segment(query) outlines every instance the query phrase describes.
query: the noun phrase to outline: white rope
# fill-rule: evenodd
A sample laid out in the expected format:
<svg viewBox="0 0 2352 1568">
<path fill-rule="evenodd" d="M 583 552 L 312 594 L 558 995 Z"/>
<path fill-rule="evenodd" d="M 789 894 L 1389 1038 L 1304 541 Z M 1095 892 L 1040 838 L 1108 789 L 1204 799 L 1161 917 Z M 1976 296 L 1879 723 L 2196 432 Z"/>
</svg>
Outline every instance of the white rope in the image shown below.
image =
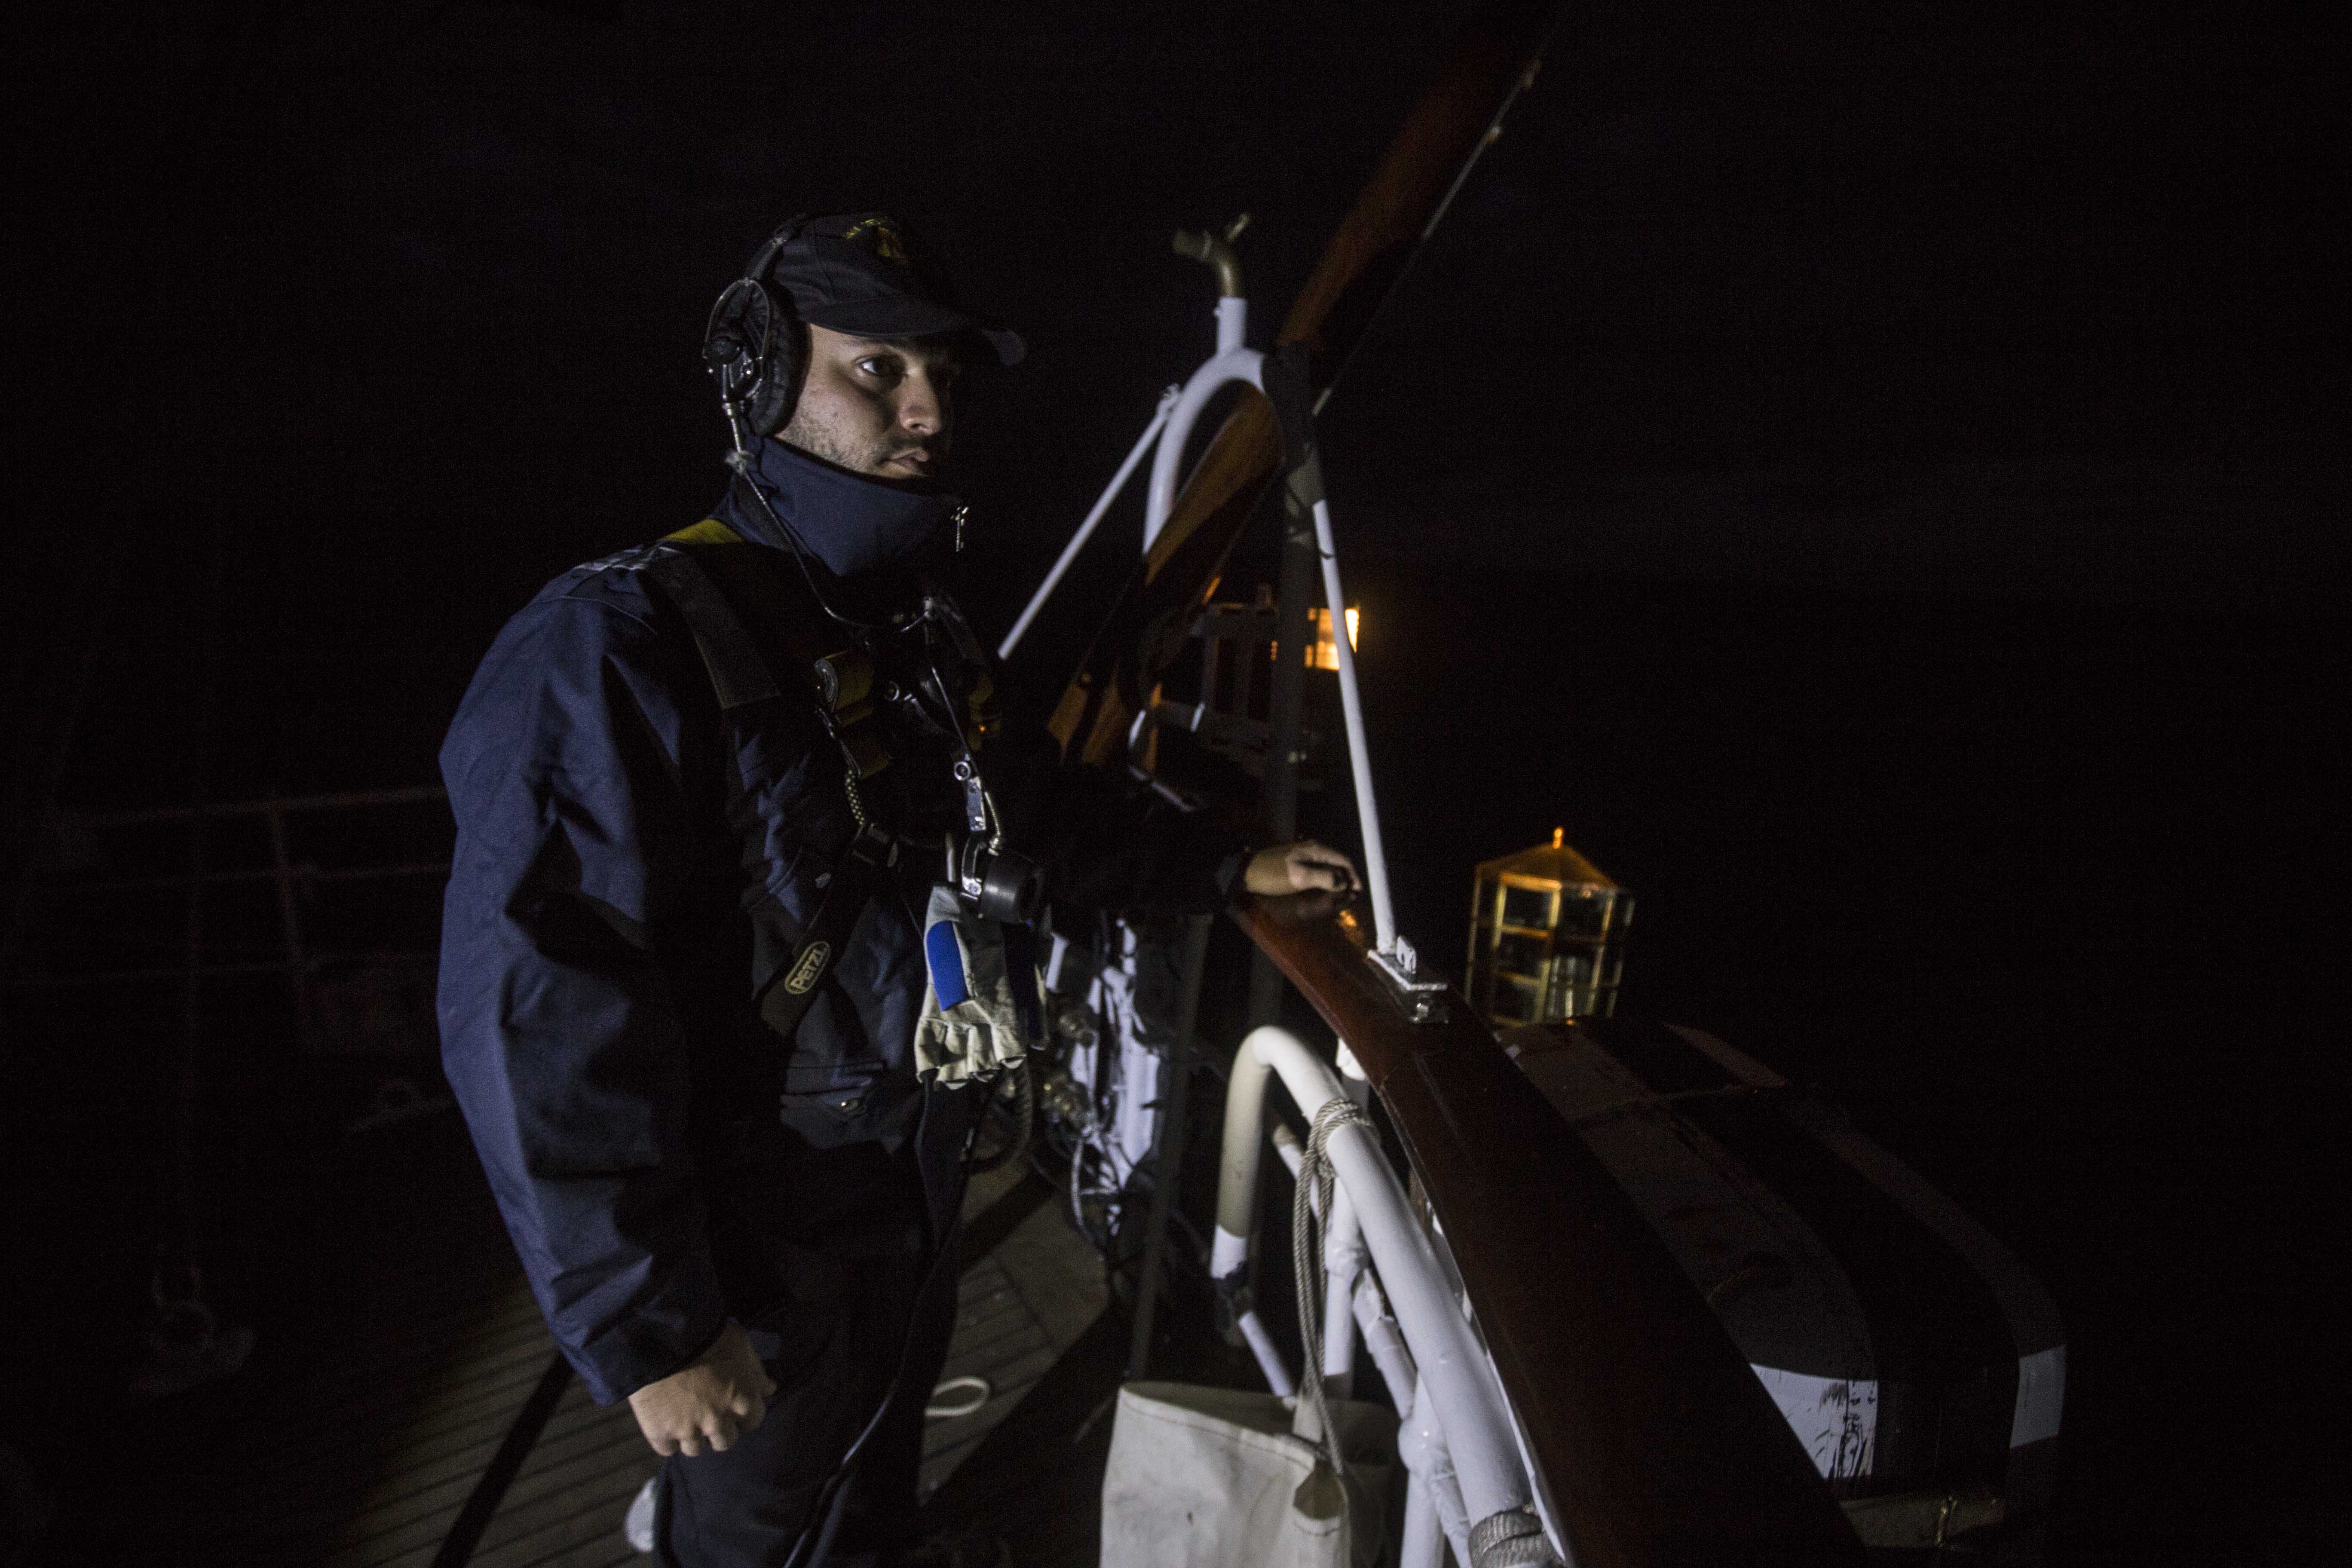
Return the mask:
<svg viewBox="0 0 2352 1568">
<path fill-rule="evenodd" d="M 1343 1097 L 1329 1101 L 1317 1112 L 1297 1174 L 1292 1216 L 1293 1263 L 1303 1351 L 1299 1397 L 1313 1406 L 1324 1452 L 1335 1477 L 1345 1475 L 1339 1440 L 1329 1414 L 1324 1390 L 1322 1369 L 1322 1333 L 1318 1312 L 1327 1289 L 1320 1249 L 1313 1235 L 1318 1219 L 1332 1213 L 1334 1173 L 1327 1154 L 1328 1139 L 1339 1126 L 1371 1126 L 1363 1110 Z"/>
<path fill-rule="evenodd" d="M 986 1379 L 975 1376 L 959 1376 L 945 1380 L 936 1385 L 925 1411 L 927 1419 L 942 1419 L 966 1416 L 977 1413 L 992 1396 L 992 1387 Z M 942 1396 L 959 1393 L 967 1396 L 963 1401 L 952 1403 L 943 1400 Z"/>
</svg>

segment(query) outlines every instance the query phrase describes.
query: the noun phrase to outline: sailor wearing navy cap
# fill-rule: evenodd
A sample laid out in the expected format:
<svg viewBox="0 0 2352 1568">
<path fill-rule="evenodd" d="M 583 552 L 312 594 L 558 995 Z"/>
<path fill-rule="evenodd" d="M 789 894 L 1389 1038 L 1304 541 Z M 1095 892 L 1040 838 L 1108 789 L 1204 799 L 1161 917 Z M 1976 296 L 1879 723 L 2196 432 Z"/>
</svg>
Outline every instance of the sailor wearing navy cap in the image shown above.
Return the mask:
<svg viewBox="0 0 2352 1568">
<path fill-rule="evenodd" d="M 1310 844 L 1248 851 L 1226 830 L 1110 774 L 1060 767 L 1000 717 L 989 660 L 944 586 L 963 508 L 943 484 L 967 357 L 1021 358 L 1019 337 L 965 308 L 914 232 L 886 214 L 859 212 L 787 223 L 717 302 L 704 342 L 733 438 L 728 491 L 700 523 L 557 577 L 501 630 L 466 695 L 440 754 L 460 836 L 446 900 L 439 1000 L 445 1065 L 551 1331 L 598 1401 L 626 1400 L 664 1464 L 648 1526 L 663 1561 L 682 1565 L 990 1562 L 984 1550 L 916 1541 L 914 1489 L 924 1412 L 952 1326 L 964 1153 L 995 1075 L 1019 1061 L 1035 1026 L 1029 922 L 1043 900 L 1071 915 L 1213 909 L 1240 883 L 1261 894 L 1353 885 L 1345 858 Z"/>
</svg>

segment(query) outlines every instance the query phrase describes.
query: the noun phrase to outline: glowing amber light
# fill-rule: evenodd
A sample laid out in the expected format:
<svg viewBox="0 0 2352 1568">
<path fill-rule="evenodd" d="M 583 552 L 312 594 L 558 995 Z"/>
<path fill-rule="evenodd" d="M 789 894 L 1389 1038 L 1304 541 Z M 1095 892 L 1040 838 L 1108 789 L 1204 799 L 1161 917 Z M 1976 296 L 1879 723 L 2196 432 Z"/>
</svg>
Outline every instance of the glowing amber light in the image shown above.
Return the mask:
<svg viewBox="0 0 2352 1568">
<path fill-rule="evenodd" d="M 1612 1014 L 1622 968 L 1623 932 L 1633 912 L 1633 897 L 1564 842 L 1564 830 L 1555 829 L 1551 842 L 1481 864 L 1475 870 L 1465 992 L 1472 1005 L 1497 1026 Z"/>
<path fill-rule="evenodd" d="M 1308 655 L 1310 668 L 1332 671 L 1339 668 L 1336 647 L 1331 630 L 1331 619 L 1328 608 L 1316 608 L 1310 611 L 1316 640 Z M 1346 611 L 1349 646 L 1352 651 L 1360 647 L 1360 608 L 1349 605 Z"/>
</svg>

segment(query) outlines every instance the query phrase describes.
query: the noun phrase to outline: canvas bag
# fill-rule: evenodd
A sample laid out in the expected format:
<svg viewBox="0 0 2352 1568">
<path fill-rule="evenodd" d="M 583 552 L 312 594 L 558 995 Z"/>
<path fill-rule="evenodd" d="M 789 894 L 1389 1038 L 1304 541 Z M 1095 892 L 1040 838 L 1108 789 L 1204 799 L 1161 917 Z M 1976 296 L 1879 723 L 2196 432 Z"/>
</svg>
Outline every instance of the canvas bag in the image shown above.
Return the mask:
<svg viewBox="0 0 2352 1568">
<path fill-rule="evenodd" d="M 1381 1405 L 1335 1398 L 1328 1402 L 1346 1463 L 1345 1515 L 1311 1519 L 1294 1507 L 1294 1495 L 1315 1469 L 1318 1448 L 1293 1432 L 1292 1405 L 1276 1394 L 1177 1384 L 1139 1382 L 1125 1384 L 1119 1394 L 1102 1499 L 1102 1568 L 1371 1568 L 1384 1545 L 1387 1495 L 1395 1448 L 1396 1416 Z"/>
</svg>

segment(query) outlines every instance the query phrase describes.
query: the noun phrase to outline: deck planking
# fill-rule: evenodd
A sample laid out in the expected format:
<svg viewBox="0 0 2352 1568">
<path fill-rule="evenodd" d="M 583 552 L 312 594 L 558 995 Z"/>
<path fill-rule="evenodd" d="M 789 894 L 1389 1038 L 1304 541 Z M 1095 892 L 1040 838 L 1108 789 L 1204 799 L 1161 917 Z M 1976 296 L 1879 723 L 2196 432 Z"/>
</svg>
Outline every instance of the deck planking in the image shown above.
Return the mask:
<svg viewBox="0 0 2352 1568">
<path fill-rule="evenodd" d="M 121 1435 L 118 1469 L 140 1479 L 72 1543 L 36 1557 L 28 1568 L 104 1560 L 284 1568 L 428 1568 L 556 1353 L 456 1118 L 431 1119 L 352 1144 L 331 1184 L 312 1191 L 308 1248 L 290 1248 L 270 1286 L 253 1363 L 240 1374 L 136 1409 Z M 1101 1336 L 1108 1301 L 1099 1260 L 1069 1224 L 1063 1194 L 1042 1178 L 1015 1168 L 974 1177 L 967 1196 L 955 1329 L 944 1375 L 986 1378 L 990 1397 L 973 1413 L 928 1424 L 920 1471 L 927 1530 L 987 1523 L 955 1484 L 971 1465 L 999 1475 L 1009 1458 L 1024 1470 L 1021 1487 L 1097 1489 L 1100 1474 L 1074 1475 L 1067 1442 L 1029 1445 L 1040 1396 L 1071 1375 L 1073 1349 Z M 641 1561 L 620 1534 L 625 1509 L 657 1466 L 625 1405 L 597 1407 L 575 1380 L 563 1393 L 485 1528 L 470 1561 L 483 1568 L 611 1568 Z M 1021 1568 L 1080 1568 L 1092 1551 L 1037 1552 L 1023 1548 Z"/>
<path fill-rule="evenodd" d="M 552 1346 L 518 1273 L 496 1300 L 470 1313 L 446 1314 L 425 1326 L 404 1357 L 409 1369 L 437 1368 L 394 1438 L 381 1449 L 357 1510 L 339 1521 L 324 1568 L 427 1568 L 542 1371 Z M 1069 1225 L 1055 1194 L 1039 1187 L 1040 1179 L 1018 1168 L 975 1178 L 966 1200 L 967 1225 L 987 1249 L 969 1258 L 960 1274 L 956 1327 L 943 1376 L 987 1379 L 990 1397 L 969 1415 L 932 1419 L 926 1431 L 919 1488 L 929 1498 L 1016 1412 L 1108 1306 L 1099 1259 Z M 488 1523 L 471 1560 L 478 1568 L 607 1568 L 640 1561 L 621 1538 L 622 1519 L 639 1489 L 659 1468 L 625 1405 L 597 1407 L 576 1381 L 566 1392 Z M 291 1444 L 279 1450 L 287 1473 L 349 1462 L 350 1455 L 296 1456 Z"/>
</svg>

